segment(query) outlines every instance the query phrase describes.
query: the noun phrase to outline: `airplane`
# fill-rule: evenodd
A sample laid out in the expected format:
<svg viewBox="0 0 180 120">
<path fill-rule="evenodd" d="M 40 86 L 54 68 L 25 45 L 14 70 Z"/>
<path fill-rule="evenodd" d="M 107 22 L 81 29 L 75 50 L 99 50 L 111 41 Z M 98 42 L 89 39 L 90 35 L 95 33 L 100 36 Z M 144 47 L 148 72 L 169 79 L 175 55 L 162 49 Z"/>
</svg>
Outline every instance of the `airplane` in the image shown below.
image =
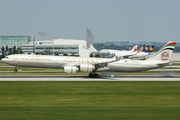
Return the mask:
<svg viewBox="0 0 180 120">
<path fill-rule="evenodd" d="M 155 68 L 163 67 L 168 65 L 172 65 L 172 63 L 174 62 L 170 61 L 170 58 L 172 54 L 176 44 L 176 42 L 171 42 L 171 41 L 169 42 L 156 53 L 150 58 L 146 60 L 135 60 L 125 59 L 121 59 L 120 61 L 109 63 L 107 67 L 109 68 L 105 70 L 111 71 L 124 72 L 135 72 L 144 71 L 152 69 L 157 69 Z"/>
<path fill-rule="evenodd" d="M 138 50 L 136 55 L 130 56 L 127 58 L 133 59 L 137 58 L 141 58 L 145 59 L 145 56 L 147 56 L 151 54 L 154 49 L 154 46 L 156 45 L 151 45 L 150 48 L 148 44 L 147 46 L 145 45 L 140 49 Z M 143 49 L 142 50 L 142 48 L 143 48 Z"/>
<path fill-rule="evenodd" d="M 99 75 L 94 72 L 95 70 L 100 67 L 107 66 L 108 63 L 118 61 L 121 59 L 116 57 L 112 58 L 89 58 L 79 57 L 63 56 L 59 56 L 41 55 L 37 55 L 19 54 L 15 54 L 13 55 L 9 55 L 2 59 L 0 60 L 3 62 L 9 65 L 15 66 L 15 68 L 14 72 L 16 73 L 17 71 L 17 67 L 25 67 L 44 68 L 51 68 L 64 69 L 64 72 L 67 73 L 75 73 L 79 71 L 92 72 L 92 76 L 96 77 Z"/>
<path fill-rule="evenodd" d="M 121 51 L 119 50 L 105 49 L 100 50 L 99 53 L 109 53 L 115 55 L 113 56 L 121 57 L 125 57 L 132 56 L 137 54 L 137 50 L 136 52 L 138 45 L 136 45 L 130 50 Z"/>
<path fill-rule="evenodd" d="M 169 61 L 175 47 L 176 43 L 177 42 L 169 42 L 163 47 L 155 54 L 150 58 L 146 60 L 131 60 L 121 59 L 117 57 L 111 58 L 88 58 L 78 57 L 62 56 L 58 56 L 38 55 L 31 55 L 19 54 L 9 55 L 2 59 L 0 60 L 3 62 L 10 65 L 15 66 L 15 68 L 14 72 L 16 73 L 17 71 L 17 67 L 30 67 L 51 68 L 59 68 L 64 69 L 65 74 L 66 73 L 75 73 L 79 71 L 83 71 L 90 72 L 88 77 L 98 77 L 98 75 L 95 71 L 104 71 L 104 68 L 109 71 L 128 72 L 132 72 L 143 71 L 165 66 L 170 65 L 172 65 L 173 61 Z"/>
</svg>

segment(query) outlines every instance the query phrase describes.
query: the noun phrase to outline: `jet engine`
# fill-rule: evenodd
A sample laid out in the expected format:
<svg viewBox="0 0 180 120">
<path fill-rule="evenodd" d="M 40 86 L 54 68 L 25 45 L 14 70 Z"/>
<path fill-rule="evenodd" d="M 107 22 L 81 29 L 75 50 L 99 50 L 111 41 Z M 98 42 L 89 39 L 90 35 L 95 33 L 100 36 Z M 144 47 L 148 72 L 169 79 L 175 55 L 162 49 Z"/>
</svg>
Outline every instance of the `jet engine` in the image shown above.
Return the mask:
<svg viewBox="0 0 180 120">
<path fill-rule="evenodd" d="M 88 72 L 94 70 L 95 70 L 95 66 L 90 64 L 81 64 L 80 67 L 80 71 L 83 71 Z"/>
<path fill-rule="evenodd" d="M 79 69 L 79 68 L 75 66 L 65 66 L 64 68 L 64 72 L 67 73 L 75 73 L 80 70 Z"/>
</svg>

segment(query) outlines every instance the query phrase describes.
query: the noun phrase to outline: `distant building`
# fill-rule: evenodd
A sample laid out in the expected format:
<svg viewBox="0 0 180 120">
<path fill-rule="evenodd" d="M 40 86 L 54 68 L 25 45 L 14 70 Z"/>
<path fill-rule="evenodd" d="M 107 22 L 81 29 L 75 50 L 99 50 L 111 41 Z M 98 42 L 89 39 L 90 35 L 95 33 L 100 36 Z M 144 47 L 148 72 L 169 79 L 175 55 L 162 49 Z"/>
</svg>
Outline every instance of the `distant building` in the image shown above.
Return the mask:
<svg viewBox="0 0 180 120">
<path fill-rule="evenodd" d="M 63 54 L 71 55 L 75 55 L 83 57 L 89 57 L 92 52 L 97 52 L 97 50 L 90 44 L 88 44 L 93 42 L 88 42 L 84 40 L 66 39 L 57 39 L 53 40 L 53 39 L 51 40 L 35 41 L 34 47 L 34 51 L 33 48 L 33 42 L 31 42 L 28 44 L 24 44 L 22 47 L 22 51 L 27 54 L 30 54 L 34 52 L 36 54 L 56 55 L 65 55 Z M 87 47 L 88 46 L 90 47 Z"/>
<path fill-rule="evenodd" d="M 1 49 L 3 45 L 4 47 L 8 46 L 10 48 L 14 48 L 12 47 L 16 46 L 16 48 L 20 47 L 24 44 L 27 44 L 31 41 L 36 40 L 36 37 L 32 35 L 21 35 L 15 36 L 11 35 L 9 36 L 0 36 L 0 47 Z"/>
<path fill-rule="evenodd" d="M 26 44 L 23 44 L 22 49 L 23 52 L 27 54 L 38 54 L 55 55 L 62 55 L 66 54 L 70 56 L 73 55 L 83 57 L 89 57 L 92 52 L 97 52 L 97 50 L 91 45 L 93 45 L 93 41 L 94 37 L 89 29 L 86 29 L 86 40 L 82 40 L 68 39 L 54 39 L 38 41 L 32 41 Z"/>
</svg>

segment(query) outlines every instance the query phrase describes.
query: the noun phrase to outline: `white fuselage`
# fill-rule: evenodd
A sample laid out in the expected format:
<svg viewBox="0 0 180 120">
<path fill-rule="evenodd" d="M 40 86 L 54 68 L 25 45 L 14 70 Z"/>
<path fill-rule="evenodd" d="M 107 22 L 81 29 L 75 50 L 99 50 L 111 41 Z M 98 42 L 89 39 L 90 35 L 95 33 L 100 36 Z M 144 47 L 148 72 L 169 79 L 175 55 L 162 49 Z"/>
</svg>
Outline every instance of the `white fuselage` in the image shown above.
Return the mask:
<svg viewBox="0 0 180 120">
<path fill-rule="evenodd" d="M 64 68 L 65 65 L 75 65 L 86 64 L 90 64 L 106 62 L 110 62 L 114 59 L 112 57 L 111 59 L 105 58 L 89 58 L 75 57 L 71 56 L 73 57 L 66 56 L 68 57 L 62 56 L 57 56 L 39 55 L 29 55 L 20 54 L 16 55 L 12 55 L 6 56 L 9 58 L 3 58 L 1 61 L 5 63 L 13 66 L 24 67 L 31 67 L 48 68 Z"/>
<path fill-rule="evenodd" d="M 131 58 L 135 58 L 144 57 L 150 55 L 150 53 L 142 52 L 138 53 L 136 55 L 130 56 L 128 57 Z"/>
<path fill-rule="evenodd" d="M 131 56 L 136 55 L 136 52 L 126 51 L 112 50 L 105 49 L 98 52 L 101 53 L 110 53 L 115 55 L 116 56 L 120 57 L 127 56 Z"/>
<path fill-rule="evenodd" d="M 109 70 L 113 71 L 124 72 L 132 72 L 143 71 L 153 69 L 160 67 L 161 66 L 157 65 L 157 61 L 150 61 L 146 62 L 148 61 L 138 60 L 134 60 L 124 59 L 116 62 L 110 63 L 108 65 Z"/>
<path fill-rule="evenodd" d="M 123 59 L 119 61 L 113 62 L 112 63 L 112 59 L 104 58 L 86 58 L 76 57 L 72 57 L 66 56 L 68 57 L 62 56 L 56 56 L 38 55 L 26 55 L 20 54 L 18 55 L 12 55 L 6 56 L 9 58 L 5 58 L 1 60 L 1 61 L 13 66 L 24 67 L 30 67 L 49 68 L 58 68 L 56 69 L 62 68 L 62 69 L 67 65 L 73 65 L 77 66 L 83 64 L 94 64 L 106 62 L 109 62 L 106 67 L 102 66 L 102 67 L 99 65 L 97 70 L 100 71 L 108 70 L 109 71 L 129 72 L 134 72 L 147 70 L 156 68 L 160 67 L 162 67 L 157 64 L 162 62 L 158 61 L 150 61 L 144 60 L 146 61 L 140 60 L 135 60 Z M 107 69 L 102 69 L 102 68 L 106 68 Z"/>
</svg>

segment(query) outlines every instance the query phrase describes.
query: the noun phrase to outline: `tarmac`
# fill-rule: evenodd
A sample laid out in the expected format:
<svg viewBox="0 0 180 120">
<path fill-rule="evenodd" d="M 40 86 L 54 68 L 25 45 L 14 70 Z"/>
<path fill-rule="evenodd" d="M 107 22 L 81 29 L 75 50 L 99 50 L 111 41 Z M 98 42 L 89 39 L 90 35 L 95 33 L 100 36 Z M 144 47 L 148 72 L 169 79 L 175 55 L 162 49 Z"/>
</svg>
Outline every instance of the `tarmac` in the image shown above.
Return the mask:
<svg viewBox="0 0 180 120">
<path fill-rule="evenodd" d="M 0 76 L 0 81 L 180 81 L 180 76 L 173 75 L 167 76 L 161 76 L 157 75 L 151 76 L 118 76 L 111 74 L 113 75 L 108 74 L 110 75 L 103 75 L 97 78 L 91 78 L 87 76 Z"/>
<path fill-rule="evenodd" d="M 106 74 L 100 75 L 100 77 L 96 78 L 90 78 L 87 76 L 0 76 L 0 81 L 180 81 L 180 76 L 176 75 L 173 75 L 173 71 L 180 71 L 180 66 L 166 66 L 169 68 L 169 67 L 173 69 L 156 69 L 148 70 L 151 71 L 155 71 L 164 73 L 164 76 L 159 75 L 145 76 L 127 76 L 122 75 Z M 173 53 L 171 57 L 171 61 L 175 61 L 175 63 L 180 63 L 180 53 Z M 40 71 L 23 71 L 21 70 L 17 72 L 62 72 L 63 70 Z M 13 66 L 0 66 L 1 67 L 15 67 Z M 0 71 L 1 72 L 15 72 L 13 71 Z M 153 52 L 152 55 L 154 54 Z M 178 68 L 176 69 L 173 68 Z M 150 57 L 149 55 L 148 57 Z"/>
</svg>

